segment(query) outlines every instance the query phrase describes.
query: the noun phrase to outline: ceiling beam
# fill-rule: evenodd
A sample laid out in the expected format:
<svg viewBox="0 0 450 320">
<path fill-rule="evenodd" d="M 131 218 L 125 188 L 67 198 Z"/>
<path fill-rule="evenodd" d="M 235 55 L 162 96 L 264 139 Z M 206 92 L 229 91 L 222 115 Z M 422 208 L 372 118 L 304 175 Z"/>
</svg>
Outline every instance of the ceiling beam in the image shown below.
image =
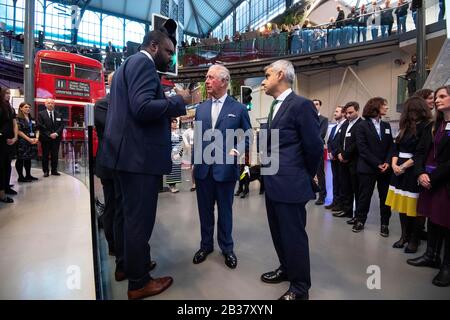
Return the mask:
<svg viewBox="0 0 450 320">
<path fill-rule="evenodd" d="M 221 17 L 221 15 L 213 6 L 212 7 L 208 1 L 205 1 L 205 4 L 210 8 L 220 17 Z"/>
<path fill-rule="evenodd" d="M 147 20 L 151 21 L 151 15 L 150 17 L 151 12 L 151 8 L 152 8 L 153 1 L 148 1 L 148 5 L 147 12 L 146 16 Z M 151 23 L 150 21 L 149 24 Z"/>
<path fill-rule="evenodd" d="M 242 2 L 246 1 L 248 0 L 239 0 L 234 4 L 229 0 L 228 1 L 232 4 L 232 8 L 222 16 L 221 15 L 221 19 L 208 30 L 208 33 L 212 31 L 219 25 L 223 22 L 223 20 L 231 14 Z"/>
<path fill-rule="evenodd" d="M 191 6 L 192 12 L 193 10 L 194 17 L 196 21 L 197 27 L 199 34 L 199 36 L 204 36 L 202 28 L 201 30 L 201 25 L 198 17 L 199 17 L 198 13 L 195 6 L 194 5 L 192 0 L 189 0 L 189 2 Z"/>
</svg>

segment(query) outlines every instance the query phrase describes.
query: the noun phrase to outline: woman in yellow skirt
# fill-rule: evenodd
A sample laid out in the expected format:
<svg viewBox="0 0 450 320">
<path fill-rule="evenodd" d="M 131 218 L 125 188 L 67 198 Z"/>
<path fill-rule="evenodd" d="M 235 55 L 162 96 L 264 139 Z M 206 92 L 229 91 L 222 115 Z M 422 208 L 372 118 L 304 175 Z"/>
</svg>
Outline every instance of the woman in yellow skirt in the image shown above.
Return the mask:
<svg viewBox="0 0 450 320">
<path fill-rule="evenodd" d="M 386 205 L 399 213 L 401 228 L 401 238 L 392 246 L 395 248 L 403 248 L 407 242 L 406 253 L 416 253 L 420 241 L 419 234 L 423 225 L 419 219 L 424 219 L 421 217 L 417 217 L 416 207 L 420 189 L 417 183 L 417 179 L 414 173 L 414 158 L 417 144 L 426 126 L 430 125 L 432 116 L 431 112 L 424 99 L 420 97 L 411 97 L 405 102 L 400 119 L 398 136 L 395 140 L 395 150 L 392 159 L 392 166 L 393 172 L 386 201 Z"/>
</svg>

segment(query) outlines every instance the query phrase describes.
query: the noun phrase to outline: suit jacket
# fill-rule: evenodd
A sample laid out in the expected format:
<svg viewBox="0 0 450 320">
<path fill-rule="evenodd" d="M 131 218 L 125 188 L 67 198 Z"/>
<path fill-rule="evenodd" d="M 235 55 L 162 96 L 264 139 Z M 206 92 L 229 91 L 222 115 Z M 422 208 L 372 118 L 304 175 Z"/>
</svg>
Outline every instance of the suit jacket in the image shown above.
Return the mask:
<svg viewBox="0 0 450 320">
<path fill-rule="evenodd" d="M 390 166 L 393 152 L 393 144 L 392 131 L 389 123 L 382 121 L 380 123 L 381 141 L 371 118 L 363 120 L 359 123 L 356 129 L 356 143 L 359 154 L 357 166 L 357 172 L 362 173 L 371 174 L 380 173 L 378 166 L 384 163 L 388 163 Z"/>
<path fill-rule="evenodd" d="M 111 85 L 110 98 L 111 102 L 108 109 L 103 140 L 103 150 L 99 158 L 102 164 L 107 168 L 133 173 L 161 175 L 170 173 L 172 165 L 171 158 L 171 141 L 170 118 L 186 114 L 185 105 L 182 97 L 178 95 L 170 98 L 165 97 L 161 83 L 154 64 L 144 53 L 139 52 L 127 59 L 116 72 Z"/>
<path fill-rule="evenodd" d="M 435 151 L 436 155 L 437 168 L 429 174 L 432 190 L 440 187 L 445 184 L 450 198 L 450 130 L 444 130 L 444 134 Z M 432 132 L 433 124 L 429 124 L 425 128 L 417 147 L 416 153 L 414 156 L 415 161 L 414 166 L 415 174 L 418 176 L 426 172 L 425 167 L 426 162 L 429 152 L 434 152 L 433 147 L 434 141 Z"/>
<path fill-rule="evenodd" d="M 327 147 L 329 154 L 330 152 L 334 159 L 338 161 L 337 156 L 339 153 L 339 144 L 342 134 L 345 134 L 345 132 L 343 133 L 342 129 L 345 123 L 343 124 L 342 124 L 338 131 L 339 132 L 336 132 L 338 125 L 337 123 L 332 129 L 329 136 L 327 143 Z"/>
<path fill-rule="evenodd" d="M 358 150 L 356 144 L 356 127 L 361 123 L 362 119 L 360 117 L 350 129 L 347 134 L 346 132 L 349 125 L 350 124 L 348 120 L 342 125 L 341 130 L 341 134 L 339 143 L 339 147 L 338 154 L 341 153 L 343 158 L 348 161 L 349 165 L 355 166 L 357 165 L 358 155 Z M 345 149 L 344 147 L 345 144 Z"/>
<path fill-rule="evenodd" d="M 275 144 L 279 147 L 279 169 L 277 173 L 273 175 L 264 175 L 264 182 L 267 197 L 274 201 L 286 203 L 303 203 L 315 198 L 315 194 L 313 191 L 313 178 L 316 173 L 323 154 L 323 142 L 320 136 L 319 116 L 313 102 L 292 92 L 282 103 L 272 122 L 270 129 L 279 130 L 279 143 Z M 268 131 L 268 141 L 265 152 L 270 156 L 272 152 L 271 139 L 272 133 Z"/>
<path fill-rule="evenodd" d="M 53 139 L 50 138 L 50 134 L 55 133 L 59 134 L 55 140 L 60 141 L 62 137 L 63 127 L 64 129 L 64 124 L 62 116 L 58 111 L 55 110 L 53 111 L 54 121 L 53 125 L 48 113 L 47 109 L 38 112 L 38 127 L 40 132 L 39 136 L 39 140 L 42 142 L 52 141 Z"/>
<path fill-rule="evenodd" d="M 217 120 L 215 129 L 221 132 L 223 140 L 218 145 L 213 141 L 202 141 L 206 131 L 212 128 L 211 110 L 212 106 L 212 100 L 210 99 L 199 105 L 196 110 L 195 121 L 197 121 L 194 131 L 194 146 L 192 154 L 194 162 L 194 177 L 197 179 L 205 179 L 209 171 L 212 170 L 212 174 L 215 181 L 225 182 L 226 181 L 236 181 L 239 177 L 239 169 L 236 157 L 228 156 L 231 149 L 237 149 L 242 156 L 249 147 L 251 138 L 242 139 L 238 144 L 237 138 L 231 137 L 226 135 L 226 129 L 241 129 L 245 131 L 252 128 L 246 107 L 229 96 L 227 96 Z M 201 164 L 196 164 L 197 160 L 207 147 L 211 148 L 215 145 L 220 150 L 221 155 L 214 154 L 221 158 L 223 164 L 209 164 L 205 163 L 205 159 L 201 158 Z"/>
<path fill-rule="evenodd" d="M 94 121 L 98 139 L 98 148 L 97 152 L 95 165 L 96 165 L 95 169 L 95 173 L 99 178 L 104 179 L 113 179 L 113 173 L 111 169 L 105 168 L 102 164 L 100 159 L 103 151 L 103 145 L 102 145 L 108 107 L 109 105 L 109 94 L 103 98 L 98 100 L 95 104 L 94 109 Z"/>
<path fill-rule="evenodd" d="M 321 115 L 319 115 L 319 120 L 320 132 L 320 136 L 322 139 L 324 145 L 325 143 L 325 139 L 328 129 L 328 118 L 325 117 Z"/>
</svg>

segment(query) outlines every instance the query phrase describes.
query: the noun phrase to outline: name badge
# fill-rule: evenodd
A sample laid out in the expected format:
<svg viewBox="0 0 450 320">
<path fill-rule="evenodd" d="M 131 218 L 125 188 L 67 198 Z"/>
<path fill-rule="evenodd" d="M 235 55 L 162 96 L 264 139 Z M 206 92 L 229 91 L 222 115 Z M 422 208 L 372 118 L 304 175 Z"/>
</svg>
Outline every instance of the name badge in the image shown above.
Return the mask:
<svg viewBox="0 0 450 320">
<path fill-rule="evenodd" d="M 56 121 L 61 121 L 61 118 L 56 118 Z"/>
<path fill-rule="evenodd" d="M 31 124 L 35 124 L 36 123 L 35 120 L 30 121 L 33 123 Z"/>
<path fill-rule="evenodd" d="M 29 135 L 30 137 L 34 137 L 35 135 L 34 131 L 33 133 L 32 131 Z"/>
<path fill-rule="evenodd" d="M 346 135 L 346 137 L 351 137 L 351 132 L 348 132 Z"/>
<path fill-rule="evenodd" d="M 385 134 L 390 134 L 390 129 L 385 129 Z"/>
<path fill-rule="evenodd" d="M 450 123 L 447 123 L 446 128 L 445 126 L 445 130 L 450 130 Z"/>
</svg>

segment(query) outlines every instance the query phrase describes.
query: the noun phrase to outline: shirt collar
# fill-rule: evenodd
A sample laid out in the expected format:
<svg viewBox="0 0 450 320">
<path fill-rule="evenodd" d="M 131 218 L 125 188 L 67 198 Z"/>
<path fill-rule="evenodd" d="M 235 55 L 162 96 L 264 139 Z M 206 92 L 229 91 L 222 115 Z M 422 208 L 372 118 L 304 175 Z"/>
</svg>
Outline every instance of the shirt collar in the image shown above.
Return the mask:
<svg viewBox="0 0 450 320">
<path fill-rule="evenodd" d="M 292 93 L 292 89 L 290 88 L 289 88 L 286 90 L 276 98 L 277 101 L 282 102 L 286 99 L 288 95 Z"/>
<path fill-rule="evenodd" d="M 149 54 L 151 53 L 149 53 L 145 50 L 141 50 L 140 52 L 144 54 L 153 62 L 154 62 L 154 60 L 152 56 Z"/>
<path fill-rule="evenodd" d="M 350 120 L 350 124 L 352 124 L 356 122 L 360 117 L 357 117 L 357 118 L 351 121 Z"/>
<path fill-rule="evenodd" d="M 212 101 L 215 102 L 213 101 L 218 101 L 223 104 L 226 99 L 228 95 L 226 92 L 225 95 L 224 95 L 218 99 L 213 98 Z"/>
<path fill-rule="evenodd" d="M 377 120 L 376 118 L 370 118 L 373 123 L 379 125 L 381 122 L 381 118 Z"/>
</svg>

